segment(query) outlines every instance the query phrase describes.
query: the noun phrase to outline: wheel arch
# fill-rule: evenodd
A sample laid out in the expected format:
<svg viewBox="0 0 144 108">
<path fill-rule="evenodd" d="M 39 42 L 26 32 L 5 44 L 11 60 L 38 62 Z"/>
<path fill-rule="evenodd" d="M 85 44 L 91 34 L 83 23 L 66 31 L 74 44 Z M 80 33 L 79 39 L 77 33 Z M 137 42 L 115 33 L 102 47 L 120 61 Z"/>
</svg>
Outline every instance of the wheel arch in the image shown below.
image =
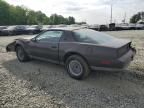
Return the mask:
<svg viewBox="0 0 144 108">
<path fill-rule="evenodd" d="M 77 55 L 81 57 L 85 60 L 88 65 L 89 65 L 88 60 L 85 58 L 87 57 L 85 57 L 81 54 L 77 52 L 69 52 L 65 54 L 63 58 L 63 62 L 65 63 L 68 57 L 72 56 L 73 55 Z"/>
<path fill-rule="evenodd" d="M 15 46 L 15 50 L 16 52 L 16 48 L 19 46 L 23 47 L 24 49 L 24 44 L 23 46 L 22 42 L 18 42 L 20 41 L 16 42 Z"/>
</svg>

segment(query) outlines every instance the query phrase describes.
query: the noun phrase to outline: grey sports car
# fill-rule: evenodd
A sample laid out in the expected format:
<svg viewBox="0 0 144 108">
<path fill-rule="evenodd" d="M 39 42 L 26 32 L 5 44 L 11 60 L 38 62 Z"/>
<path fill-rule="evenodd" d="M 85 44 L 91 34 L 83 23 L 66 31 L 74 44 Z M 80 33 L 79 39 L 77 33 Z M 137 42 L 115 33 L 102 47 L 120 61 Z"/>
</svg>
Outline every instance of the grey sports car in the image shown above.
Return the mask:
<svg viewBox="0 0 144 108">
<path fill-rule="evenodd" d="M 136 53 L 136 49 L 131 46 L 131 41 L 127 40 L 121 39 L 116 38 L 100 32 L 95 31 L 90 29 L 80 28 L 52 28 L 32 38 L 27 39 L 25 38 L 17 39 L 13 42 L 9 44 L 6 48 L 7 51 L 15 51 L 18 59 L 20 62 L 24 62 L 29 60 L 32 59 L 30 58 L 43 60 L 59 64 L 64 64 L 67 70 L 68 74 L 72 77 L 76 79 L 81 79 L 85 78 L 89 74 L 91 70 L 120 70 L 128 66 L 128 65 L 133 59 Z"/>
</svg>

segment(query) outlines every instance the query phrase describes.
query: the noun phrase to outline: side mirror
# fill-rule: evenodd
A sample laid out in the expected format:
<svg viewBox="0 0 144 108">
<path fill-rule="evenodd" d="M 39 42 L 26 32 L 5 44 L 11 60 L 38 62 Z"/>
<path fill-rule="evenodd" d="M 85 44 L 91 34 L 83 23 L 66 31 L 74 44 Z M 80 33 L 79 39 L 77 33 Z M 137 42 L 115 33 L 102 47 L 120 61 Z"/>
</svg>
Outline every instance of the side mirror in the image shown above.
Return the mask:
<svg viewBox="0 0 144 108">
<path fill-rule="evenodd" d="M 36 42 L 36 38 L 32 38 L 31 40 L 32 42 Z"/>
</svg>

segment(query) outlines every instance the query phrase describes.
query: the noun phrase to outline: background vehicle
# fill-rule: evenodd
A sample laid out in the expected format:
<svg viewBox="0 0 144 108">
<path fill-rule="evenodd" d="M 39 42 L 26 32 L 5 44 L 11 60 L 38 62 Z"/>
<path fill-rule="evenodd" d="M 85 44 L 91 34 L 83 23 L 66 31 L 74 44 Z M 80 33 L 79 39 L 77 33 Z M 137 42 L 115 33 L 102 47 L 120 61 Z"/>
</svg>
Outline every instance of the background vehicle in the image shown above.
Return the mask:
<svg viewBox="0 0 144 108">
<path fill-rule="evenodd" d="M 98 31 L 99 27 L 99 25 L 91 25 L 87 28 Z"/>
<path fill-rule="evenodd" d="M 143 30 L 144 28 L 144 24 L 136 24 L 136 29 L 139 30 Z"/>
<path fill-rule="evenodd" d="M 110 29 L 106 26 L 108 25 L 99 25 L 98 31 L 108 31 Z"/>
<path fill-rule="evenodd" d="M 14 35 L 19 35 L 27 33 L 26 32 L 26 26 L 22 25 L 17 25 L 19 26 L 16 26 L 12 32 Z"/>
<path fill-rule="evenodd" d="M 14 35 L 14 31 L 16 26 L 8 26 L 8 27 L 2 30 L 2 35 L 5 35 L 3 36 L 8 35 Z"/>
<path fill-rule="evenodd" d="M 41 30 L 42 26 L 36 25 L 31 25 L 33 26 L 29 26 L 26 28 L 27 34 L 37 34 L 41 32 Z"/>
<path fill-rule="evenodd" d="M 16 39 L 13 43 L 9 44 L 6 48 L 7 51 L 16 51 L 17 57 L 19 61 L 23 62 L 27 61 L 31 58 L 33 58 L 48 61 L 59 64 L 65 64 L 66 69 L 70 76 L 74 78 L 79 79 L 85 78 L 89 74 L 91 69 L 94 70 L 118 70 L 126 67 L 134 57 L 136 51 L 135 49 L 131 47 L 131 41 L 120 39 L 115 38 L 105 34 L 92 30 L 88 29 L 76 28 L 56 28 L 54 29 L 50 29 L 47 31 L 40 34 L 35 37 L 28 39 Z"/>
<path fill-rule="evenodd" d="M 116 24 L 114 23 L 110 23 L 108 26 L 109 30 L 111 31 L 115 31 L 116 30 L 115 27 Z"/>
<path fill-rule="evenodd" d="M 128 23 L 123 23 L 121 24 L 120 25 L 121 29 L 124 30 L 130 30 L 130 27 Z"/>
<path fill-rule="evenodd" d="M 130 23 L 129 26 L 130 30 L 136 30 L 136 24 Z"/>
<path fill-rule="evenodd" d="M 4 35 L 2 33 L 3 29 L 6 29 L 8 27 L 4 26 L 0 26 L 0 36 Z"/>
<path fill-rule="evenodd" d="M 2 29 L 1 34 L 2 35 L 19 35 L 27 33 L 26 32 L 26 27 L 23 25 L 18 25 L 16 26 L 9 26 L 4 29 Z"/>
<path fill-rule="evenodd" d="M 46 31 L 53 26 L 51 25 L 43 25 L 41 29 L 40 30 L 41 32 Z"/>
</svg>

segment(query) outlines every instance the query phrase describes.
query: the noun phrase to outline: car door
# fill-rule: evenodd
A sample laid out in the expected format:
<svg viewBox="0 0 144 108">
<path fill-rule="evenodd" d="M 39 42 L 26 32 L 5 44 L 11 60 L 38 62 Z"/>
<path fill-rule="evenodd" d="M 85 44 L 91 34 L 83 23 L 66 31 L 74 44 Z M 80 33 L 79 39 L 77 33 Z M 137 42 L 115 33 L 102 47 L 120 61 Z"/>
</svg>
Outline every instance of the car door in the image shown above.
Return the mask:
<svg viewBox="0 0 144 108">
<path fill-rule="evenodd" d="M 62 35 L 63 35 L 63 31 L 55 30 L 49 30 L 51 31 L 47 31 L 41 34 L 35 38 L 35 41 L 31 41 L 29 44 L 30 54 L 31 55 L 34 57 L 36 57 L 40 59 L 43 59 L 55 62 L 59 61 L 58 60 L 58 55 L 59 45 L 59 41 Z"/>
</svg>

